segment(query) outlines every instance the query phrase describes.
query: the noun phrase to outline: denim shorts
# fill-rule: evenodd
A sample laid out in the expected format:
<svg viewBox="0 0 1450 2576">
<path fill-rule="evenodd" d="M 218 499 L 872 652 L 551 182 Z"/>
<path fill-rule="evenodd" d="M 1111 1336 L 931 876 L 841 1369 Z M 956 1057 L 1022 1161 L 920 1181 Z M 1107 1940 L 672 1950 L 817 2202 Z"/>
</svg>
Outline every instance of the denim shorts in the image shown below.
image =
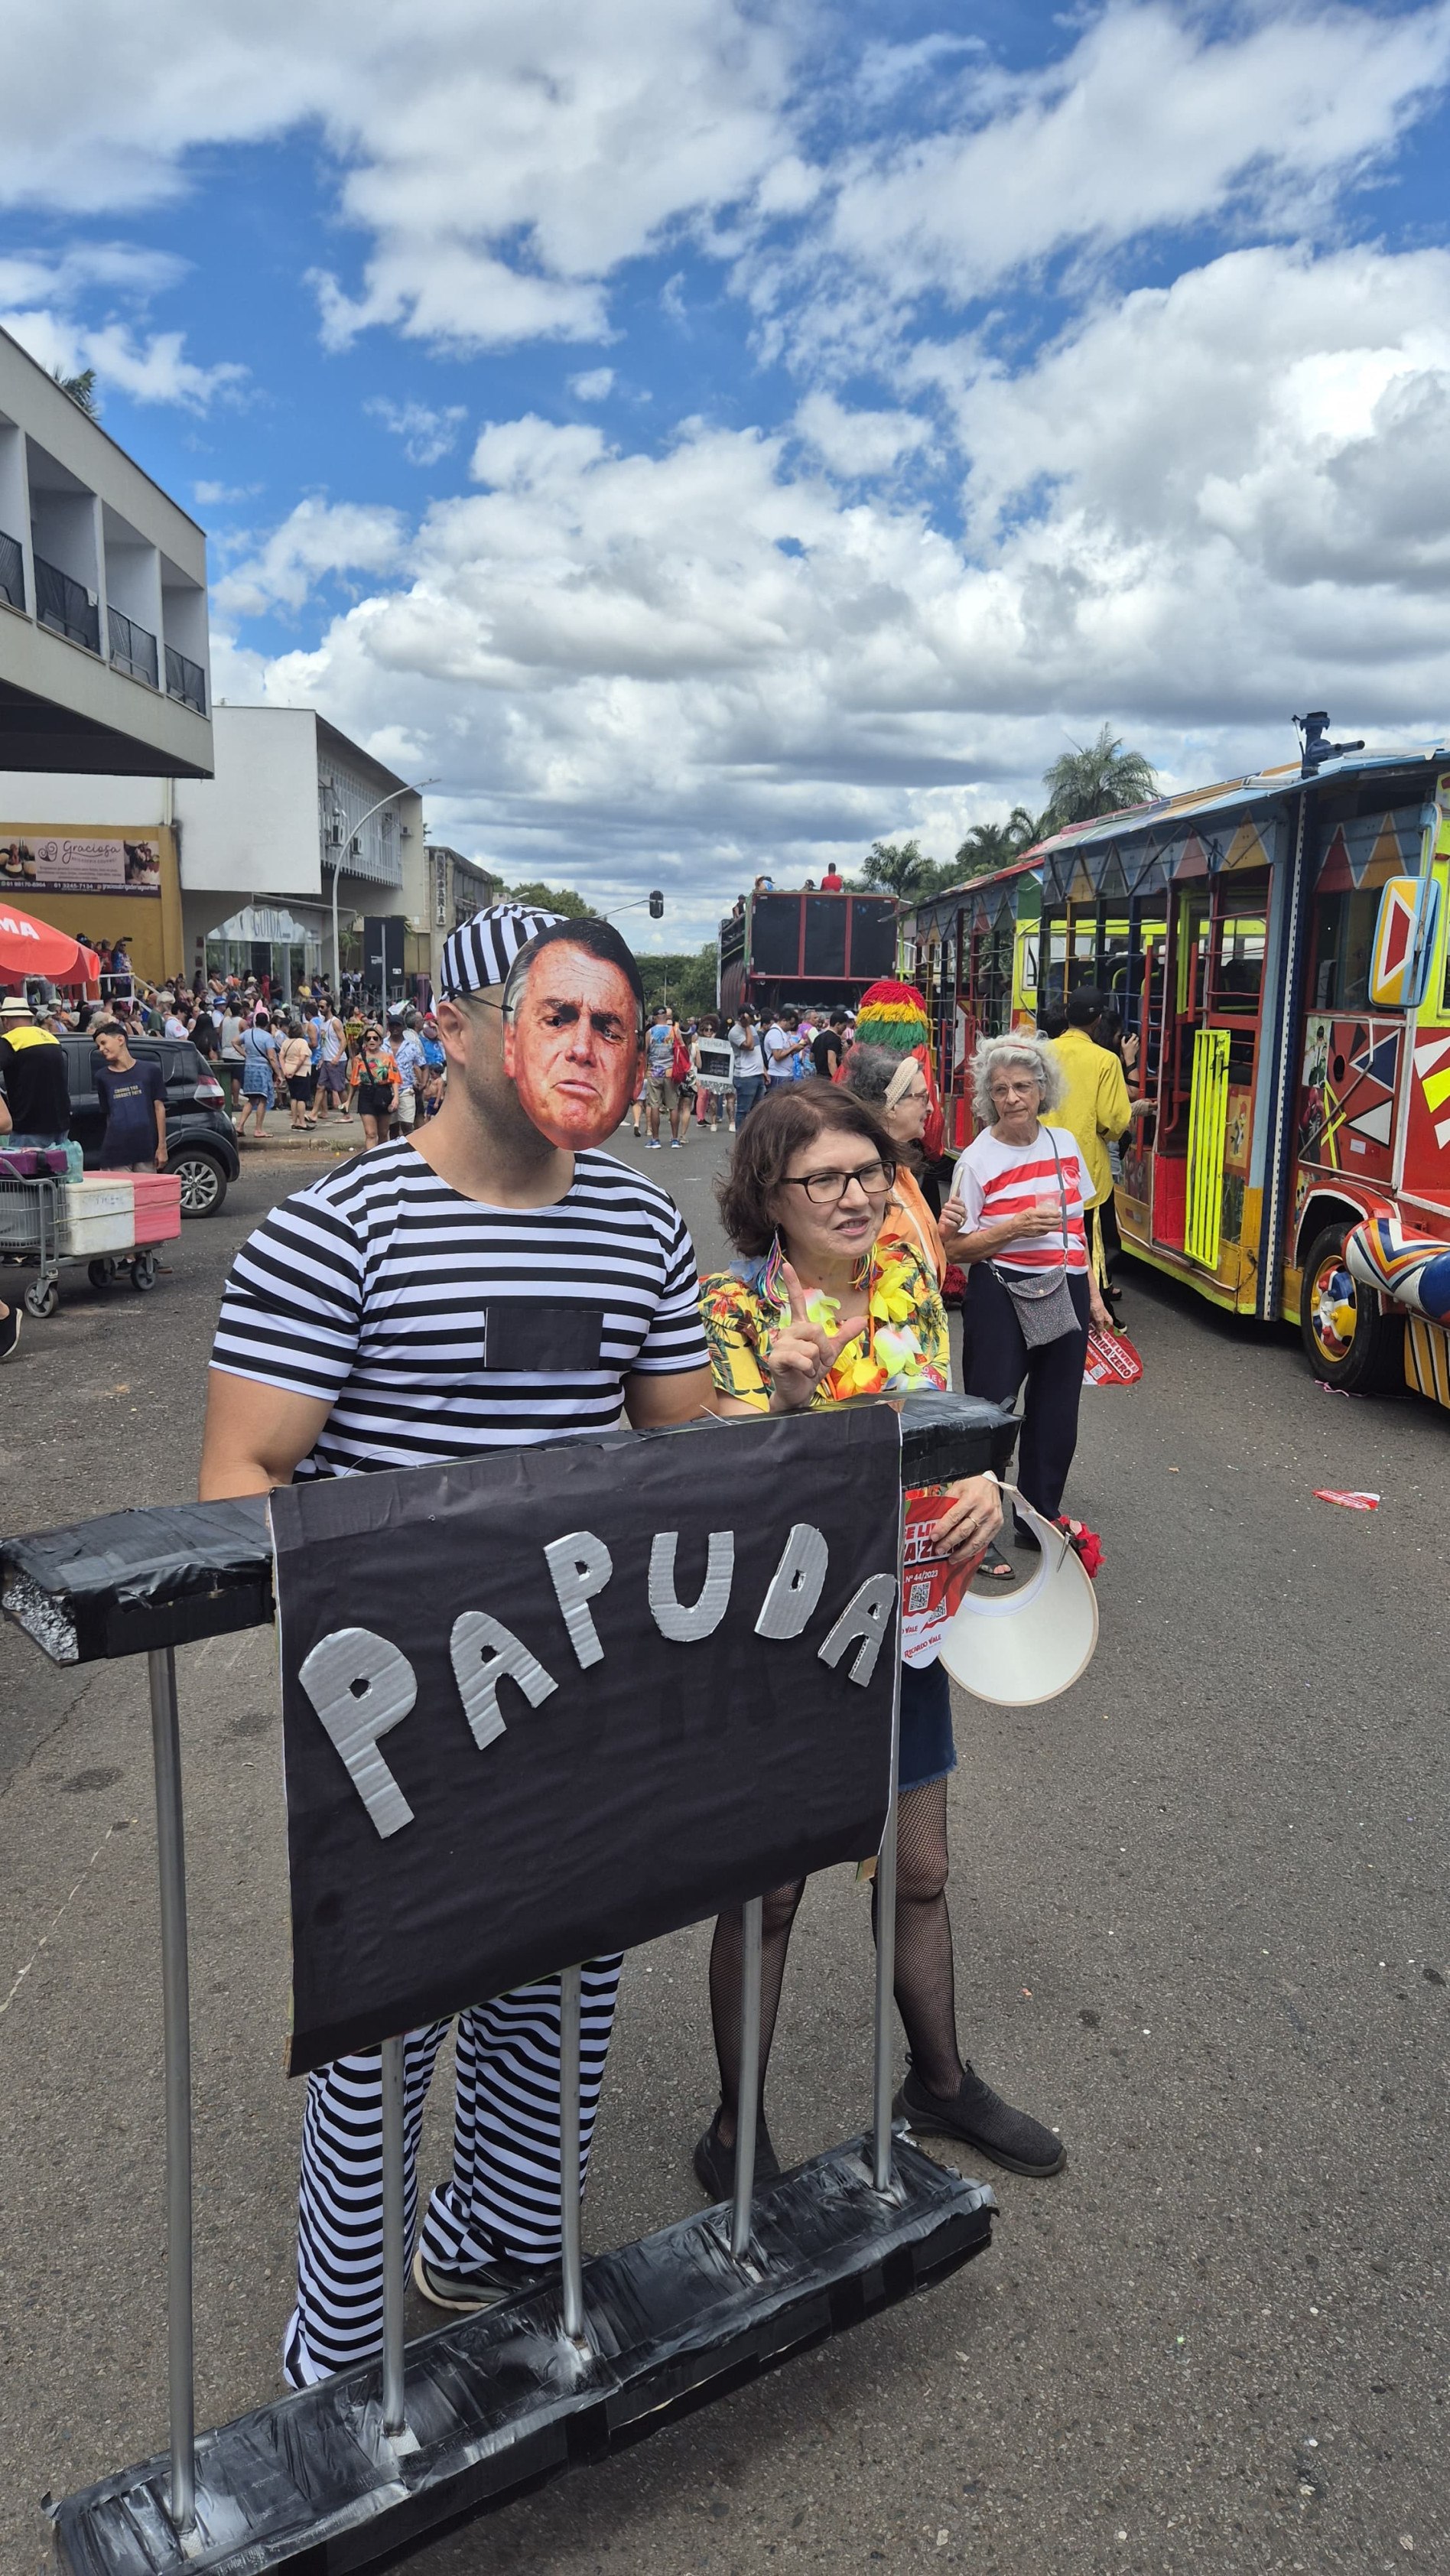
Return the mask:
<svg viewBox="0 0 1450 2576">
<path fill-rule="evenodd" d="M 956 1767 L 948 1675 L 939 1661 L 921 1668 L 903 1663 L 900 1728 L 899 1788 L 903 1792 L 948 1776 Z"/>
</svg>

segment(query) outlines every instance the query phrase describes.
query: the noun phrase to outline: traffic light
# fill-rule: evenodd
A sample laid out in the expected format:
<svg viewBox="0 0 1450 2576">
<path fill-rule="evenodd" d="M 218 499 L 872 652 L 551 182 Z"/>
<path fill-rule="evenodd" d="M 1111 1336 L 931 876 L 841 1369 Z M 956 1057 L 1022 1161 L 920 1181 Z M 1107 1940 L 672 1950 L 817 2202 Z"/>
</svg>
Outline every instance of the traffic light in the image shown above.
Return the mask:
<svg viewBox="0 0 1450 2576">
<path fill-rule="evenodd" d="M 652 919 L 661 919 L 665 910 L 663 893 L 658 890 L 652 890 L 649 895 L 648 902 L 649 914 Z"/>
</svg>

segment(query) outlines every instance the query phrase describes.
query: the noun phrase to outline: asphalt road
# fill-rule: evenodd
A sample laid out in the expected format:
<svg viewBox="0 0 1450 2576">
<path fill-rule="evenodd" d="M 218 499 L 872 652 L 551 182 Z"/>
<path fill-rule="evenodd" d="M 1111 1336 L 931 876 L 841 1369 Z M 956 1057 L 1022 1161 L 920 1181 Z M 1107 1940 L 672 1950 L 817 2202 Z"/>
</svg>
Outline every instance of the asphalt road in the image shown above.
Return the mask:
<svg viewBox="0 0 1450 2576">
<path fill-rule="evenodd" d="M 953 2281 L 652 2439 L 419 2553 L 428 2576 L 531 2570 L 673 2576 L 955 2565 L 1019 2576 L 1450 2568 L 1445 2450 L 1447 2006 L 1444 1417 L 1419 1402 L 1354 1401 L 1318 1391 L 1288 1334 L 1235 1331 L 1188 1297 L 1130 1272 L 1126 1315 L 1147 1360 L 1141 1389 L 1087 1397 L 1071 1503 L 1106 1534 L 1101 1647 L 1088 1679 L 1061 1702 L 1019 1715 L 958 1701 L 953 1901 L 963 2039 L 984 2073 L 1063 2132 L 1071 2166 L 1049 2185 L 993 2175 L 1003 2208 L 992 2250 Z M 149 2452 L 164 2436 L 160 2031 L 148 1737 L 140 1675 L 128 1666 L 57 1675 L 10 1631 L 0 1641 L 0 2068 L 1 2566 L 32 2571 L 45 2562 L 37 2499 Z M 287 1983 L 278 1723 L 271 1639 L 253 1635 L 182 1655 L 197 2071 L 199 2420 L 216 2421 L 273 2390 L 286 2307 L 300 2094 L 279 2075 Z M 189 1229 L 152 1297 L 73 1291 L 0 1378 L 0 1464 L 13 1528 L 191 1490 L 209 1334 L 229 1247 L 303 1165 L 255 1161 L 220 1219 Z M 631 2237 L 693 2204 L 688 2150 L 714 2099 L 700 1929 L 656 1945 L 629 1964 L 585 2219 L 586 2244 Z M 869 1937 L 864 1904 L 843 1871 L 814 1886 L 798 1925 L 771 2088 L 771 2127 L 787 2159 L 859 2128 L 869 2095 Z M 707 1261 L 717 1254 L 703 1144 L 645 1159 L 679 1197 Z M 431 2180 L 446 2153 L 446 2065 L 431 2104 L 423 2167 Z M 1318 1484 L 1379 1490 L 1375 1516 L 1313 1499 Z"/>
</svg>

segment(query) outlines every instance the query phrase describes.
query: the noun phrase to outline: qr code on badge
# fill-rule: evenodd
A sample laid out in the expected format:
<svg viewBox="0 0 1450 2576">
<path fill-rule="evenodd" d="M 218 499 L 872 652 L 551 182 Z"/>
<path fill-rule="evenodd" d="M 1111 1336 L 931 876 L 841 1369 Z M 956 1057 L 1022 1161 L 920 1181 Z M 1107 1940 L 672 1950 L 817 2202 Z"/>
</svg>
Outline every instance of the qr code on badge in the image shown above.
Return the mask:
<svg viewBox="0 0 1450 2576">
<path fill-rule="evenodd" d="M 930 1606 L 931 1596 L 931 1583 L 929 1578 L 914 1581 L 908 1586 L 907 1607 L 908 1614 L 927 1611 Z"/>
</svg>

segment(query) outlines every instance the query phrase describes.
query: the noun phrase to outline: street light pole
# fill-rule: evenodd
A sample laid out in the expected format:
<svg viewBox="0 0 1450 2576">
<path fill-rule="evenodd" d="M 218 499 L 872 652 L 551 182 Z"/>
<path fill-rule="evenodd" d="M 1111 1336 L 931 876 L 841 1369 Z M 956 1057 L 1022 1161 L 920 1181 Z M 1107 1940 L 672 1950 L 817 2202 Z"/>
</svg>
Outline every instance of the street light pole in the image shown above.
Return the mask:
<svg viewBox="0 0 1450 2576">
<path fill-rule="evenodd" d="M 378 812 L 401 796 L 414 793 L 420 794 L 425 787 L 438 782 L 435 776 L 413 785 L 401 786 L 378 799 L 357 822 L 348 826 L 346 838 L 349 844 L 358 838 L 366 823 Z M 338 885 L 341 863 L 341 853 L 333 860 L 332 913 L 333 982 L 335 1001 L 340 995 L 341 982 L 338 907 Z M 347 819 L 335 786 L 329 788 L 334 808 Z"/>
</svg>

